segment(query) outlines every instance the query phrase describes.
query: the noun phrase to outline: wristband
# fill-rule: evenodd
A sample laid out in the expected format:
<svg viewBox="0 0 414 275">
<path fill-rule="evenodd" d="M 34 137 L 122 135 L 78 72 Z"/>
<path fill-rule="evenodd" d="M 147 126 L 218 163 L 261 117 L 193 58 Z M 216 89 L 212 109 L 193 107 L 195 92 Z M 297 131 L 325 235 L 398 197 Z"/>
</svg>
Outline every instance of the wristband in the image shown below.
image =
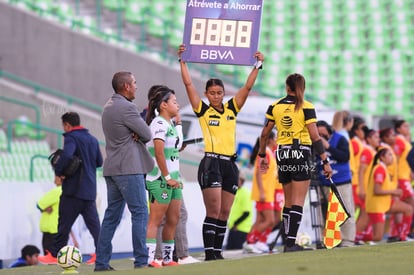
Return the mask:
<svg viewBox="0 0 414 275">
<path fill-rule="evenodd" d="M 171 179 L 171 177 L 169 173 L 168 175 L 164 177 L 166 181 L 172 180 Z"/>
<path fill-rule="evenodd" d="M 265 158 L 266 156 L 266 154 L 264 153 L 260 153 L 257 155 L 261 158 Z"/>
<path fill-rule="evenodd" d="M 179 57 L 178 62 L 181 63 L 181 58 L 180 59 Z"/>
<path fill-rule="evenodd" d="M 330 159 L 329 158 L 328 156 L 326 159 L 321 161 L 321 165 L 323 166 L 327 164 L 329 164 Z"/>
<path fill-rule="evenodd" d="M 254 68 L 258 69 L 262 69 L 263 67 L 263 62 L 259 60 L 255 62 L 254 67 Z"/>
</svg>

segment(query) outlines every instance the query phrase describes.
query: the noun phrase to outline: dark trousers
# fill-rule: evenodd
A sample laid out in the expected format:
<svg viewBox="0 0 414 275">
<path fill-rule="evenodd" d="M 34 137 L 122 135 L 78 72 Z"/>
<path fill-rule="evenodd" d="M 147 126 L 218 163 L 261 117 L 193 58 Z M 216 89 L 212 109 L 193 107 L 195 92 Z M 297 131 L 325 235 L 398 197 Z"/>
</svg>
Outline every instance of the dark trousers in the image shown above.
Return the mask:
<svg viewBox="0 0 414 275">
<path fill-rule="evenodd" d="M 53 251 L 54 244 L 54 240 L 57 234 L 55 233 L 50 233 L 44 232 L 42 238 L 42 245 L 44 253 L 44 255 L 46 255 L 48 250 L 49 252 Z"/>
<path fill-rule="evenodd" d="M 58 232 L 55 237 L 54 248 L 51 252 L 53 256 L 56 256 L 58 251 L 67 244 L 69 237 L 70 232 L 73 225 L 79 215 L 82 215 L 85 223 L 94 240 L 95 248 L 96 248 L 99 236 L 100 228 L 100 223 L 96 205 L 96 201 L 85 200 L 79 199 L 74 197 L 62 195 L 60 199 L 59 209 Z"/>
<path fill-rule="evenodd" d="M 247 233 L 239 231 L 234 230 L 230 230 L 228 236 L 228 238 L 226 248 L 227 250 L 238 249 L 242 249 L 243 247 L 243 243 L 246 241 Z"/>
</svg>

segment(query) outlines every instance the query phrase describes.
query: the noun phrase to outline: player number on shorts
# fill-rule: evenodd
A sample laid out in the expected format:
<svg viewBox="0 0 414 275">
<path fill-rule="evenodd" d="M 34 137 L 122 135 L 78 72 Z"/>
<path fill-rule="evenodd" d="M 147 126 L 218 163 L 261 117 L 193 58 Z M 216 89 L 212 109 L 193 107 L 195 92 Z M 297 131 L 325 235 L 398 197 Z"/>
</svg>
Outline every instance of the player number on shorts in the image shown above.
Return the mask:
<svg viewBox="0 0 414 275">
<path fill-rule="evenodd" d="M 252 21 L 223 20 L 217 19 L 193 18 L 192 25 L 190 44 L 193 45 L 220 46 L 236 47 L 245 48 L 249 48 L 250 44 L 252 25 Z"/>
</svg>

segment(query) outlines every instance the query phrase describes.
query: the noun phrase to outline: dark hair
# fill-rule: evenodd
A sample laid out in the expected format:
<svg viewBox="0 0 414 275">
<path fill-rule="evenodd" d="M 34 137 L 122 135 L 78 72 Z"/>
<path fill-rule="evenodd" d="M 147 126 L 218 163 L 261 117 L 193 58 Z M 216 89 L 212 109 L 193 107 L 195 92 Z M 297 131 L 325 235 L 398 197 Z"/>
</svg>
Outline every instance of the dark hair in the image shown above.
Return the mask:
<svg viewBox="0 0 414 275">
<path fill-rule="evenodd" d="M 72 126 L 79 126 L 80 124 L 80 117 L 78 113 L 74 112 L 68 112 L 64 114 L 63 114 L 61 118 L 63 123 L 67 123 L 71 125 Z"/>
<path fill-rule="evenodd" d="M 394 127 L 395 131 L 399 133 L 398 129 L 405 123 L 407 122 L 403 119 L 398 119 L 393 121 L 394 125 Z"/>
<path fill-rule="evenodd" d="M 149 97 L 148 109 L 146 115 L 146 123 L 149 125 L 154 118 L 156 117 L 155 110 L 157 110 L 159 114 L 160 110 L 159 107 L 162 102 L 167 102 L 173 93 L 174 94 L 176 93 L 175 92 L 167 87 L 168 86 L 158 85 L 160 86 L 156 89 L 154 88 L 151 92 L 151 96 L 149 91 L 148 95 Z"/>
<path fill-rule="evenodd" d="M 330 136 L 331 134 L 332 136 L 333 131 L 332 127 L 325 121 L 323 120 L 319 120 L 321 121 L 317 121 L 316 126 L 318 127 L 322 127 L 326 128 Z"/>
<path fill-rule="evenodd" d="M 378 164 L 381 157 L 384 156 L 389 149 L 386 147 L 380 146 L 377 151 L 374 157 L 372 164 L 370 174 L 370 178 L 372 175 L 372 174 L 374 167 Z"/>
<path fill-rule="evenodd" d="M 149 102 L 150 101 L 152 97 L 156 94 L 157 90 L 162 89 L 160 88 L 164 88 L 168 89 L 168 87 L 164 85 L 153 85 L 153 87 L 152 85 L 148 91 L 148 92 L 147 96 Z"/>
<path fill-rule="evenodd" d="M 129 84 L 131 81 L 132 74 L 131 72 L 121 71 L 116 73 L 115 73 L 112 80 L 112 86 L 115 93 L 118 93 L 123 90 L 124 83 L 125 84 Z"/>
<path fill-rule="evenodd" d="M 257 138 L 256 142 L 252 150 L 250 157 L 250 164 L 253 165 L 254 165 L 255 161 L 257 157 L 260 145 L 260 138 Z M 276 135 L 274 131 L 271 131 L 268 136 L 268 139 L 274 139 Z"/>
<path fill-rule="evenodd" d="M 365 139 L 369 138 L 370 137 L 375 133 L 377 132 L 376 130 L 369 128 L 366 126 L 364 126 L 363 129 L 365 137 Z"/>
<path fill-rule="evenodd" d="M 305 82 L 305 78 L 300 74 L 296 73 L 289 75 L 286 80 L 286 85 L 289 91 L 296 93 L 295 94 L 296 98 L 295 107 L 295 111 L 298 111 L 303 106 L 304 100 L 304 94 L 306 86 Z"/>
<path fill-rule="evenodd" d="M 365 120 L 362 117 L 358 116 L 354 116 L 354 122 L 352 127 L 349 133 L 350 134 L 350 138 L 354 138 L 352 137 L 356 136 L 356 131 L 361 125 L 365 124 Z"/>
<path fill-rule="evenodd" d="M 209 79 L 206 83 L 205 90 L 207 91 L 209 87 L 214 86 L 221 86 L 223 89 L 224 91 L 224 85 L 222 81 L 222 80 L 214 78 Z"/>
<path fill-rule="evenodd" d="M 26 257 L 27 256 L 33 256 L 35 254 L 40 254 L 40 249 L 33 245 L 25 245 L 21 250 L 21 256 L 24 260 Z"/>
<path fill-rule="evenodd" d="M 387 128 L 381 129 L 379 132 L 380 139 L 383 140 L 383 139 L 391 134 L 393 130 L 391 127 L 389 127 Z"/>
</svg>

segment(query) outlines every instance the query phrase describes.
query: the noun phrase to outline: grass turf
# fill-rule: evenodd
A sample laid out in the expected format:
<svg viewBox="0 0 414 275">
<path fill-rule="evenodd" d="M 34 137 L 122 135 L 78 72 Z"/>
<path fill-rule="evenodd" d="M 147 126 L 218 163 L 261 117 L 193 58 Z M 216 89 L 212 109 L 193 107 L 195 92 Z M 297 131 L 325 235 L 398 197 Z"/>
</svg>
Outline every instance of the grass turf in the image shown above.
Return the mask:
<svg viewBox="0 0 414 275">
<path fill-rule="evenodd" d="M 287 274 L 291 275 L 300 274 L 373 274 L 378 275 L 401 274 L 414 274 L 414 242 L 402 242 L 398 243 L 359 246 L 350 248 L 340 248 L 329 250 L 322 250 L 288 253 L 272 254 L 248 257 L 240 252 L 238 256 L 232 253 L 232 259 L 197 263 L 173 267 L 159 268 L 133 269 L 133 262 L 128 259 L 115 260 L 110 263 L 117 271 L 104 272 L 104 274 L 125 275 L 140 274 L 144 275 L 148 274 L 155 275 L 160 274 L 167 275 L 178 274 L 182 275 L 191 274 L 247 274 L 251 275 L 274 274 Z M 14 275 L 27 274 L 33 275 L 48 274 L 61 274 L 62 270 L 59 266 L 39 266 L 0 270 L 0 274 Z M 80 274 L 101 274 L 93 272 L 94 267 L 82 264 L 78 270 Z"/>
</svg>

